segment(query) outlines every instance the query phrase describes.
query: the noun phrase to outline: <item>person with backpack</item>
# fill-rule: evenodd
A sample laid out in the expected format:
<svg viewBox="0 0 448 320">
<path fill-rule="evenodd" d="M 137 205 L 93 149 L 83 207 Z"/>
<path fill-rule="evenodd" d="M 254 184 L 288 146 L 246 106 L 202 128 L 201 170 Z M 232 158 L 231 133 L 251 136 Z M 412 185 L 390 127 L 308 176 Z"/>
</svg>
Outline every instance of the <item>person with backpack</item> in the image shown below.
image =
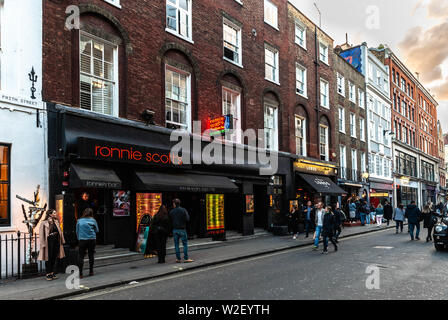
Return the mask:
<svg viewBox="0 0 448 320">
<path fill-rule="evenodd" d="M 412 201 L 410 205 L 408 205 L 405 212 L 405 216 L 408 220 L 409 228 L 409 232 L 411 237 L 411 241 L 415 240 L 414 239 L 414 229 L 416 229 L 416 234 L 415 238 L 416 240 L 420 240 L 419 236 L 420 230 L 420 222 L 422 218 L 422 215 L 420 209 L 416 206 L 416 202 Z"/>
</svg>

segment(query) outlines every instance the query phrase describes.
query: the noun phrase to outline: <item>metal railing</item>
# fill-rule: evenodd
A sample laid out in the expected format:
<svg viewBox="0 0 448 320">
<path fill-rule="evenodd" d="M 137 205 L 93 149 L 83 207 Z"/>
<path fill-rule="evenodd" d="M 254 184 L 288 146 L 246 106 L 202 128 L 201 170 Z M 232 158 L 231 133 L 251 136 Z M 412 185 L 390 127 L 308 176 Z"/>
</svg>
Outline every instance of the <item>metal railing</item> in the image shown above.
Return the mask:
<svg viewBox="0 0 448 320">
<path fill-rule="evenodd" d="M 4 279 L 13 277 L 22 278 L 41 275 L 44 270 L 44 263 L 41 261 L 37 261 L 38 250 L 39 246 L 39 237 L 36 235 L 32 235 L 25 233 L 18 232 L 12 234 L 0 235 L 0 279 Z"/>
<path fill-rule="evenodd" d="M 349 168 L 341 167 L 339 170 L 339 178 L 342 179 L 352 181 L 361 182 L 362 180 L 362 174 L 360 170 L 353 169 Z"/>
</svg>

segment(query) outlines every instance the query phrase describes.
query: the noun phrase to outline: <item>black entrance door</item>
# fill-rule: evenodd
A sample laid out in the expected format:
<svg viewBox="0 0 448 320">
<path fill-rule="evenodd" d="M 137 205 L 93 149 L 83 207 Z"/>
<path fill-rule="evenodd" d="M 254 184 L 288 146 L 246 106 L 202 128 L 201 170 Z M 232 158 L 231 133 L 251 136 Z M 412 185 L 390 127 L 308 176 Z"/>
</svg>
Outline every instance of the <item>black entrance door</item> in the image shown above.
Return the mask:
<svg viewBox="0 0 448 320">
<path fill-rule="evenodd" d="M 262 185 L 254 185 L 254 192 L 255 196 L 254 199 L 255 203 L 254 222 L 254 228 L 261 228 L 268 229 L 268 224 L 267 197 L 268 199 L 267 192 L 267 187 Z"/>
</svg>

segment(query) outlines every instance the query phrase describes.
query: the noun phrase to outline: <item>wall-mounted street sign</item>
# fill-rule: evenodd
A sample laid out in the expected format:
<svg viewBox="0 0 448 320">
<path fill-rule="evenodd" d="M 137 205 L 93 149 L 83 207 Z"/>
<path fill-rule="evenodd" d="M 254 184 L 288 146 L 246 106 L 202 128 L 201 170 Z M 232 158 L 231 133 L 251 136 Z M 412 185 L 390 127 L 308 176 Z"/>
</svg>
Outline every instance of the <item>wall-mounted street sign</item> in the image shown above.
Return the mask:
<svg viewBox="0 0 448 320">
<path fill-rule="evenodd" d="M 229 114 L 231 115 L 226 115 L 216 118 L 208 120 L 207 127 L 207 129 L 213 130 L 214 131 L 209 134 L 212 135 L 221 135 L 227 132 L 228 131 L 233 129 L 233 115 Z"/>
</svg>

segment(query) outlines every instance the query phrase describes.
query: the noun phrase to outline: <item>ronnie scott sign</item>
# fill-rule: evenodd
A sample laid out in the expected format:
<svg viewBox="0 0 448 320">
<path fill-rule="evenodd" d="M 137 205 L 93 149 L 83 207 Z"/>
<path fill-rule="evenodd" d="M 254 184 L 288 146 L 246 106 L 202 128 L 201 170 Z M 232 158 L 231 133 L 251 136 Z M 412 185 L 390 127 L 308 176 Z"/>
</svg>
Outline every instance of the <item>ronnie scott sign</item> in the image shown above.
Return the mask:
<svg viewBox="0 0 448 320">
<path fill-rule="evenodd" d="M 114 162 L 136 163 L 157 165 L 160 166 L 179 166 L 183 165 L 182 157 L 174 154 L 171 154 L 169 150 L 165 150 L 143 146 L 130 145 L 81 137 L 78 140 L 78 153 L 81 159 L 102 160 Z"/>
</svg>

